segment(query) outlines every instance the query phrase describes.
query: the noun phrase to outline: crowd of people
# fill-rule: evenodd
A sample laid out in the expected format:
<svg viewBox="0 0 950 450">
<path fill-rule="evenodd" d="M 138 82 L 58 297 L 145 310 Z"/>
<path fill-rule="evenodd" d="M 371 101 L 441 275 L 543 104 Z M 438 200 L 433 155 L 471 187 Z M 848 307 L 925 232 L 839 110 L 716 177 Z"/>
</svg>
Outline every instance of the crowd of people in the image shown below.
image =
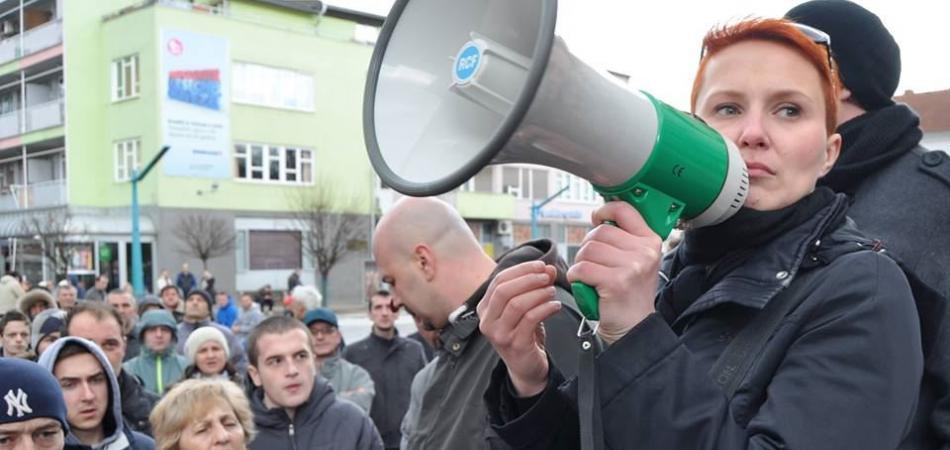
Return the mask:
<svg viewBox="0 0 950 450">
<path fill-rule="evenodd" d="M 136 298 L 127 290 L 109 290 L 105 274 L 82 294 L 66 279 L 52 291 L 23 285 L 15 273 L 0 278 L 0 440 L 0 448 L 87 449 L 553 449 L 647 448 L 652 449 L 936 449 L 950 444 L 950 339 L 943 333 L 950 295 L 950 237 L 946 208 L 921 208 L 921 201 L 950 204 L 950 157 L 921 148 L 917 114 L 891 100 L 900 74 L 899 48 L 877 15 L 847 0 L 814 0 L 795 7 L 782 19 L 743 19 L 708 32 L 692 90 L 692 112 L 736 145 L 749 169 L 750 187 L 745 207 L 721 225 L 684 231 L 681 241 L 663 255 L 659 238 L 629 203 L 608 202 L 599 209 L 570 269 L 550 240 L 530 241 L 492 259 L 459 213 L 441 199 L 403 197 L 376 225 L 372 250 L 384 287 L 365 300 L 371 327 L 365 340 L 344 342 L 337 313 L 322 306 L 320 290 L 303 284 L 298 270 L 289 277 L 286 306 L 276 309 L 272 287 L 233 296 L 216 285 L 210 271 L 196 278 L 185 265 L 174 280 L 163 270 L 154 294 Z M 601 319 L 590 325 L 579 313 L 569 285 L 576 280 L 597 287 Z M 419 332 L 400 337 L 394 323 L 403 307 L 413 316 Z"/>
</svg>

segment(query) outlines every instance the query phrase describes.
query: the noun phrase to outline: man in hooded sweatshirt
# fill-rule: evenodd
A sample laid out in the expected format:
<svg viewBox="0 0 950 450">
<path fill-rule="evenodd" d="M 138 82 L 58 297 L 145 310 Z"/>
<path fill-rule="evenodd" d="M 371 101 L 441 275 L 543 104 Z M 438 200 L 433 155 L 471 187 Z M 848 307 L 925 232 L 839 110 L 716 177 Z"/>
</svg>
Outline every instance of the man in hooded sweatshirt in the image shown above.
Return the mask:
<svg viewBox="0 0 950 450">
<path fill-rule="evenodd" d="M 309 333 L 304 324 L 294 318 L 275 316 L 263 321 L 252 331 L 248 339 L 249 366 L 248 374 L 254 385 L 250 400 L 258 435 L 249 445 L 250 450 L 266 450 L 281 449 L 294 450 L 317 449 L 352 450 L 383 450 L 382 441 L 371 420 L 361 409 L 352 403 L 338 399 L 324 378 L 318 376 Z"/>
<path fill-rule="evenodd" d="M 66 404 L 69 432 L 65 437 L 66 449 L 117 450 L 153 450 L 155 446 L 152 439 L 125 426 L 122 415 L 119 386 L 107 357 L 95 343 L 78 337 L 66 337 L 58 340 L 47 349 L 37 362 L 52 373 L 59 383 Z"/>
<path fill-rule="evenodd" d="M 212 321 L 212 315 L 214 304 L 211 295 L 202 290 L 193 290 L 188 295 L 185 302 L 185 311 L 184 318 L 178 326 L 178 342 L 177 349 L 180 354 L 184 355 L 184 345 L 192 331 L 201 327 L 208 326 L 215 327 L 224 334 L 227 340 L 231 356 L 229 360 L 239 373 L 245 374 L 247 366 L 247 358 L 244 348 L 234 335 L 229 328 Z"/>
<path fill-rule="evenodd" d="M 176 352 L 177 332 L 178 328 L 171 313 L 165 310 L 153 310 L 145 313 L 140 322 L 139 335 L 142 345 L 139 356 L 131 359 L 123 363 L 123 370 L 127 371 L 142 380 L 146 390 L 162 396 L 167 388 L 181 379 L 188 364 L 187 359 Z"/>
</svg>

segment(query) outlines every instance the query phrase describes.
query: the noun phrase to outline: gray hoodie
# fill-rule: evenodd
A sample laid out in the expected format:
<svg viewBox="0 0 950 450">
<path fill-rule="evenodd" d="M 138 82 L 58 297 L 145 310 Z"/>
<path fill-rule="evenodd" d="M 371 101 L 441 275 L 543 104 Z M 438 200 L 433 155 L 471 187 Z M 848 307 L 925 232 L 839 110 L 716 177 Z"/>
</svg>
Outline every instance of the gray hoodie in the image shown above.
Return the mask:
<svg viewBox="0 0 950 450">
<path fill-rule="evenodd" d="M 78 337 L 65 337 L 59 339 L 48 348 L 40 357 L 38 363 L 52 373 L 58 356 L 63 347 L 69 343 L 76 343 L 86 348 L 96 357 L 109 379 L 109 393 L 111 397 L 106 415 L 103 419 L 103 432 L 105 436 L 102 442 L 90 447 L 81 443 L 77 437 L 71 432 L 67 434 L 65 441 L 65 449 L 116 450 L 155 450 L 155 445 L 152 439 L 125 426 L 122 416 L 119 386 L 110 364 L 102 350 L 94 342 Z"/>
</svg>

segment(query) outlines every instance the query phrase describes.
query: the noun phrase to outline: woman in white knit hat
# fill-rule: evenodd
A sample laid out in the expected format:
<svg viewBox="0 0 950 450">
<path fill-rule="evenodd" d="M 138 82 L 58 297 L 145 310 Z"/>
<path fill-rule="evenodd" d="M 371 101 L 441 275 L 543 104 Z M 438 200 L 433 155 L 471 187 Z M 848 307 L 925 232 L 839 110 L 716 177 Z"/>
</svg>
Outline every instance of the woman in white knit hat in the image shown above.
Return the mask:
<svg viewBox="0 0 950 450">
<path fill-rule="evenodd" d="M 183 379 L 200 378 L 218 378 L 230 380 L 243 387 L 243 377 L 229 361 L 230 353 L 226 338 L 222 332 L 213 327 L 201 327 L 190 334 L 185 344 L 185 355 L 190 365 L 186 368 Z"/>
</svg>

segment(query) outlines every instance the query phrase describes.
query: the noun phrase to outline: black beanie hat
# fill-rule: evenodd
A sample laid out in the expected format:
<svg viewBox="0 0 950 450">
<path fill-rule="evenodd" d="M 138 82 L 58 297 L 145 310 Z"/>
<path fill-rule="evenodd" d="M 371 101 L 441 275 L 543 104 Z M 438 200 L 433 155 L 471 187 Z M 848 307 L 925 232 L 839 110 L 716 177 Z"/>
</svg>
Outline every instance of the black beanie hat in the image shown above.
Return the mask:
<svg viewBox="0 0 950 450">
<path fill-rule="evenodd" d="M 192 289 L 188 294 L 185 300 L 195 295 L 197 295 L 207 302 L 209 315 L 213 317 L 214 311 L 214 301 L 208 292 L 203 290 L 197 289 Z"/>
<path fill-rule="evenodd" d="M 859 5 L 847 0 L 813 0 L 801 4 L 788 11 L 785 17 L 793 21 L 822 30 L 830 36 L 833 56 L 838 66 L 844 86 L 852 93 L 852 99 L 865 110 L 875 110 L 894 104 L 892 98 L 899 82 L 901 69 L 900 49 L 893 37 L 876 15 Z"/>
</svg>

